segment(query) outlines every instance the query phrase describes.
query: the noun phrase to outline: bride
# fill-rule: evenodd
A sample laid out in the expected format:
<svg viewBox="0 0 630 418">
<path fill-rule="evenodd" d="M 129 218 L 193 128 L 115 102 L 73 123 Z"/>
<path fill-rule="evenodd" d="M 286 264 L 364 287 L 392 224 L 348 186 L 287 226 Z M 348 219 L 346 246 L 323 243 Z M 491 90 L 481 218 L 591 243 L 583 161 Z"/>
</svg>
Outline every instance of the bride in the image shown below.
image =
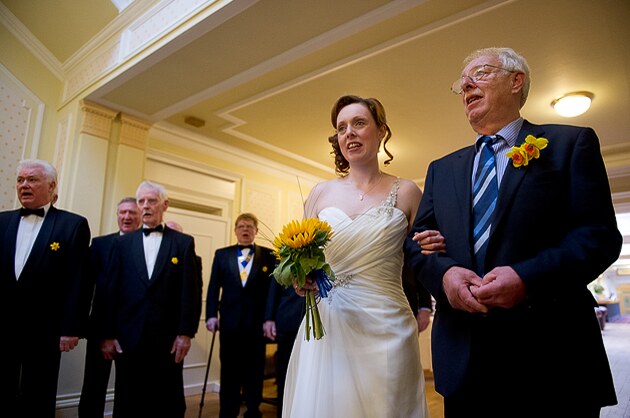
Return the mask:
<svg viewBox="0 0 630 418">
<path fill-rule="evenodd" d="M 325 332 L 321 340 L 304 340 L 304 320 L 295 342 L 288 369 L 284 395 L 283 416 L 297 418 L 313 417 L 338 418 L 428 417 L 423 370 L 420 362 L 417 323 L 402 290 L 403 242 L 419 204 L 422 192 L 413 181 L 398 178 L 380 171 L 377 156 L 382 141 L 390 162 L 393 157 L 384 146 L 391 136 L 383 107 L 377 99 L 343 95 L 332 108 L 332 123 L 337 133 L 330 137 L 339 178 L 317 184 L 307 198 L 305 215 L 327 221 L 332 227 L 334 234 L 324 253 L 336 276 L 334 289 L 318 304 Z M 443 249 L 443 238 L 436 232 L 420 242 L 424 251 Z M 305 289 L 296 289 L 302 296 Z M 309 281 L 305 287 L 314 287 Z"/>
</svg>

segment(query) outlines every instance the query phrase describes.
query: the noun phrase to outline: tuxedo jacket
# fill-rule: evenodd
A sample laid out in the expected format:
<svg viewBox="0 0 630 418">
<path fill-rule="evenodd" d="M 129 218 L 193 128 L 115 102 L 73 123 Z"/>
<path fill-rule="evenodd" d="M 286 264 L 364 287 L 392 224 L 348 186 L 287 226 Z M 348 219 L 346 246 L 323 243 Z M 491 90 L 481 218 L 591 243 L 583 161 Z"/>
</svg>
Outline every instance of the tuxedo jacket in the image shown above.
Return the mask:
<svg viewBox="0 0 630 418">
<path fill-rule="evenodd" d="M 220 323 L 220 330 L 226 331 L 245 330 L 260 330 L 262 336 L 262 329 L 269 286 L 276 259 L 271 249 L 255 244 L 254 251 L 253 264 L 245 286 L 242 285 L 239 271 L 237 245 L 234 245 L 216 250 L 213 261 L 206 302 L 206 320 L 213 317 L 219 317 Z"/>
<path fill-rule="evenodd" d="M 422 284 L 416 281 L 412 270 L 405 264 L 402 271 L 402 280 L 403 290 L 415 317 L 421 308 L 433 310 L 431 294 Z"/>
<path fill-rule="evenodd" d="M 519 275 L 527 288 L 527 300 L 513 309 L 492 309 L 487 315 L 473 314 L 453 309 L 449 304 L 442 289 L 442 277 L 451 266 L 459 266 L 473 270 L 473 258 L 471 184 L 475 147 L 466 147 L 431 163 L 428 169 L 424 192 L 412 230 L 404 244 L 407 261 L 419 276 L 420 280 L 437 300 L 432 339 L 436 390 L 444 396 L 455 395 L 468 372 L 471 351 L 477 349 L 493 350 L 512 359 L 496 366 L 497 378 L 515 371 L 540 375 L 540 382 L 561 388 L 573 397 L 585 397 L 600 405 L 614 403 L 615 394 L 599 328 L 594 312 L 595 301 L 586 286 L 618 258 L 622 242 L 616 223 L 607 176 L 597 136 L 592 129 L 565 125 L 535 125 L 525 121 L 515 144 L 520 145 L 527 135 L 548 138 L 548 146 L 540 152 L 540 158 L 530 161 L 528 166 L 516 168 L 509 162 L 499 188 L 498 200 L 493 215 L 485 264 L 487 272 L 497 266 L 511 266 Z M 415 231 L 438 229 L 446 239 L 446 252 L 423 256 L 411 238 Z M 482 328 L 492 338 L 478 338 Z"/>
<path fill-rule="evenodd" d="M 105 305 L 105 300 L 107 293 L 107 288 L 111 281 L 111 265 L 114 245 L 116 238 L 120 236 L 120 232 L 116 232 L 110 234 L 97 237 L 94 238 L 90 246 L 90 257 L 89 272 L 90 284 L 89 291 L 92 301 L 91 306 L 87 336 L 101 339 L 97 331 L 101 329 L 106 314 Z"/>
<path fill-rule="evenodd" d="M 277 333 L 297 333 L 300 325 L 305 313 L 305 302 L 304 298 L 297 295 L 292 286 L 286 287 L 281 285 L 273 278 L 270 283 L 265 314 L 265 321 L 270 320 L 275 321 L 276 329 Z"/>
<path fill-rule="evenodd" d="M 114 244 L 112 281 L 106 302 L 107 318 L 104 330 L 104 338 L 109 339 L 117 338 L 124 352 L 136 349 L 141 342 L 149 342 L 152 346 L 170 350 L 173 342 L 178 335 L 185 335 L 193 338 L 197 331 L 200 319 L 201 297 L 198 275 L 199 267 L 196 259 L 194 241 L 192 236 L 178 232 L 167 227 L 164 231 L 152 275 L 149 277 L 144 255 L 143 232 L 139 230 L 117 237 Z"/>
<path fill-rule="evenodd" d="M 57 348 L 59 336 L 83 336 L 89 307 L 87 268 L 90 234 L 88 222 L 84 217 L 51 206 L 44 219 L 31 251 L 18 280 L 15 276 L 15 258 L 17 233 L 20 220 L 19 210 L 0 212 L 0 328 L 5 336 L 34 335 L 40 342 L 43 337 L 55 339 Z"/>
</svg>

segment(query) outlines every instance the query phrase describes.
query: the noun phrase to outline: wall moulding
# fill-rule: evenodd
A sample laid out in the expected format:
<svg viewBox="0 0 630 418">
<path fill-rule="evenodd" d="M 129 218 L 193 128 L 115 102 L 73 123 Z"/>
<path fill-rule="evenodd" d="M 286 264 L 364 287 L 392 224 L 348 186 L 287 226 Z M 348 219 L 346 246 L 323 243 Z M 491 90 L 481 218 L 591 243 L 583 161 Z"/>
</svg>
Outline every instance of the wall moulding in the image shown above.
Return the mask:
<svg viewBox="0 0 630 418">
<path fill-rule="evenodd" d="M 112 124 L 118 113 L 107 108 L 85 101 L 80 101 L 80 107 L 83 114 L 83 122 L 80 128 L 80 132 L 98 137 L 104 139 L 109 140 L 112 128 Z"/>
<path fill-rule="evenodd" d="M 149 130 L 152 125 L 151 123 L 123 114 L 122 113 L 120 118 L 121 122 L 120 144 L 126 145 L 143 150 L 147 149 L 147 139 Z"/>
</svg>

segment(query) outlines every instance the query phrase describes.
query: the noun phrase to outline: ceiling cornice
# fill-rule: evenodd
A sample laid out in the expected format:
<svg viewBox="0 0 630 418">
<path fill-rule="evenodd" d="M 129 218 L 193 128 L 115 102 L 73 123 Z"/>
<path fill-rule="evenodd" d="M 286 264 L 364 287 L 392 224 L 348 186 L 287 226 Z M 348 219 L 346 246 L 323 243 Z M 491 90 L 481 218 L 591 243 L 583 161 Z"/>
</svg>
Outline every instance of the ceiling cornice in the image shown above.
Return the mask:
<svg viewBox="0 0 630 418">
<path fill-rule="evenodd" d="M 62 64 L 57 60 L 54 56 L 11 12 L 1 1 L 0 4 L 0 23 L 14 36 L 60 81 L 64 81 L 65 76 Z"/>
</svg>

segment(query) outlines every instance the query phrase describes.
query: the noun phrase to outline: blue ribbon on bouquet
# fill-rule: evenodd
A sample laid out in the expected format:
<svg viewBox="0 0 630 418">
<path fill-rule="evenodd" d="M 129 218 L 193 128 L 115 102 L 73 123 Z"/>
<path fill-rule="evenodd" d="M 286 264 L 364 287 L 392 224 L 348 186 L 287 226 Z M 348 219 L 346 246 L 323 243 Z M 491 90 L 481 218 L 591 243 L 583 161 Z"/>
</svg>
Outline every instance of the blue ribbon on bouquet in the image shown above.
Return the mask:
<svg viewBox="0 0 630 418">
<path fill-rule="evenodd" d="M 315 278 L 319 291 L 319 295 L 321 298 L 325 298 L 328 296 L 328 292 L 333 288 L 333 284 L 330 278 L 327 274 L 323 269 L 315 270 Z"/>
</svg>

